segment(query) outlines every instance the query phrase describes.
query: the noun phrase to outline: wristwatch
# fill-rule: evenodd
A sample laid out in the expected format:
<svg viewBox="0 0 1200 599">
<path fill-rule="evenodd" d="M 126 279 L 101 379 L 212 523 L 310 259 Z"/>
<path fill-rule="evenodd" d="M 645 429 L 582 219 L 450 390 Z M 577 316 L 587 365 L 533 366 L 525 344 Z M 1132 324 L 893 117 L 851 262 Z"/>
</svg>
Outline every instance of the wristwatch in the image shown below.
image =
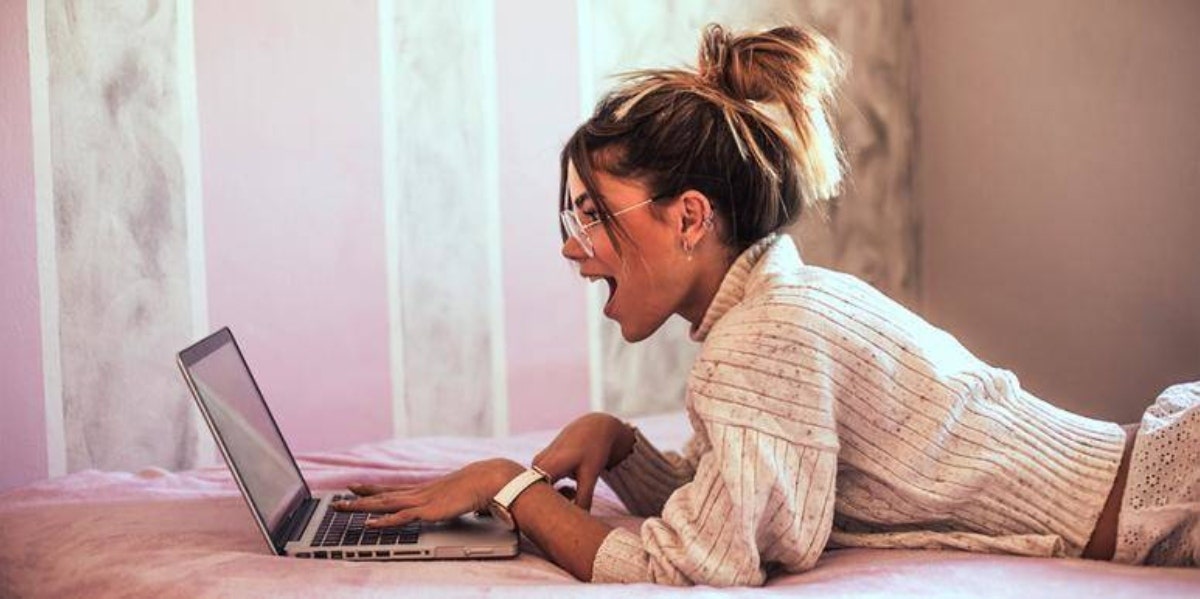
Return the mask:
<svg viewBox="0 0 1200 599">
<path fill-rule="evenodd" d="M 531 486 L 539 482 L 551 483 L 551 479 L 545 472 L 535 466 L 533 466 L 517 476 L 504 486 L 492 499 L 489 504 L 489 510 L 494 517 L 507 526 L 509 530 L 517 530 L 516 523 L 510 511 L 511 504 L 526 490 Z"/>
</svg>

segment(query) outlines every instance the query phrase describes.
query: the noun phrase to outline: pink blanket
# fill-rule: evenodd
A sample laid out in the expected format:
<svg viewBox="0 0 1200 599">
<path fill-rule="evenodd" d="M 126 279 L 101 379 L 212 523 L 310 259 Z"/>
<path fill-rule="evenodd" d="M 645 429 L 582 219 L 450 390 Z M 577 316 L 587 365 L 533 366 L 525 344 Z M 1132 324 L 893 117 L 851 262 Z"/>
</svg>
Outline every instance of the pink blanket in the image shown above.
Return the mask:
<svg viewBox="0 0 1200 599">
<path fill-rule="evenodd" d="M 316 597 L 481 596 L 531 598 L 573 596 L 611 597 L 618 591 L 612 587 L 580 584 L 525 543 L 522 556 L 514 560 L 405 563 L 316 561 L 274 557 L 269 552 L 224 466 L 179 473 L 150 469 L 136 474 L 86 471 L 0 494 L 0 597 L 126 596 L 131 597 L 213 597 L 250 596 Z M 829 552 L 812 572 L 775 578 L 763 589 L 677 589 L 643 584 L 619 590 L 639 596 L 954 597 L 1200 597 L 1200 570 L 1136 568 L 1076 560 L 1050 560 L 944 552 L 843 550 Z M 526 461 L 553 436 L 548 432 L 501 439 L 431 438 L 394 441 L 337 452 L 303 455 L 299 461 L 307 479 L 317 489 L 338 489 L 351 482 L 392 482 L 424 479 L 475 459 L 500 455 Z M 640 427 L 662 447 L 679 447 L 688 432 L 682 416 L 643 419 Z M 600 488 L 594 511 L 623 526 L 637 526 L 606 488 Z"/>
</svg>

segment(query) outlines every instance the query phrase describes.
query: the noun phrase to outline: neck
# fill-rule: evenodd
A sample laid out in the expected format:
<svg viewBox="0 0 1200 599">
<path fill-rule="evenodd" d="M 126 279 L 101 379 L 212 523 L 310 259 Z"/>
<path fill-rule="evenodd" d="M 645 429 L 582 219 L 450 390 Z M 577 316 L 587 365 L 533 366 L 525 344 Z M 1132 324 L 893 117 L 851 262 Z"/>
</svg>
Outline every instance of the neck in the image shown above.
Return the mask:
<svg viewBox="0 0 1200 599">
<path fill-rule="evenodd" d="M 692 289 L 678 313 L 693 325 L 697 326 L 701 323 L 735 259 L 724 247 L 712 247 L 708 252 L 697 252 L 693 262 L 698 265 Z"/>
</svg>

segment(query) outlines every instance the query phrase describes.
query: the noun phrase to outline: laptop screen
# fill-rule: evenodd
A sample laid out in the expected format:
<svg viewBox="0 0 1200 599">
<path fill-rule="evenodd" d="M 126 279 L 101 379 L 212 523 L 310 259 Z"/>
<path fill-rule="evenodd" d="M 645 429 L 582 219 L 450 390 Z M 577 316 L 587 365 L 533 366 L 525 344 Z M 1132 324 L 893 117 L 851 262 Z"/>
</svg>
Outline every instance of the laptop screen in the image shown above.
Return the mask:
<svg viewBox="0 0 1200 599">
<path fill-rule="evenodd" d="M 311 496 L 251 374 L 229 330 L 223 329 L 179 354 L 181 363 L 189 375 L 210 419 L 223 450 L 260 520 L 266 527 L 273 540 L 285 518 L 298 502 Z"/>
</svg>

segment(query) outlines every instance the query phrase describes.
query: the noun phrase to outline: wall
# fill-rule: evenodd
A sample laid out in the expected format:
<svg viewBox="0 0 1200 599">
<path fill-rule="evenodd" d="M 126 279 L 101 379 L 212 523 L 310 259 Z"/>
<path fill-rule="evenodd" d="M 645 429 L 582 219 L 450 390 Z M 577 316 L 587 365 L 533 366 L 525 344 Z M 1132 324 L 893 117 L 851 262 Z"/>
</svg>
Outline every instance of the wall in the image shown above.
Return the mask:
<svg viewBox="0 0 1200 599">
<path fill-rule="evenodd" d="M 0 379 L 3 383 L 0 405 L 4 414 L 0 421 L 0 489 L 43 477 L 48 472 L 41 358 L 42 352 L 38 280 L 36 209 L 30 99 L 27 15 L 23 4 L 13 3 L 0 12 L 0 71 L 4 84 L 0 86 L 0 340 Z"/>
<path fill-rule="evenodd" d="M 340 4 L 335 19 L 324 2 L 190 2 L 29 0 L 0 17 L 0 66 L 3 70 L 0 202 L 0 323 L 5 341 L 0 368 L 0 489 L 81 469 L 187 468 L 215 460 L 214 450 L 173 365 L 174 352 L 220 325 L 233 327 L 286 436 L 297 451 L 328 449 L 408 434 L 498 435 L 558 425 L 585 411 L 590 403 L 585 287 L 558 254 L 557 151 L 580 115 L 576 4 L 543 0 L 446 6 L 406 0 L 359 0 Z"/>
<path fill-rule="evenodd" d="M 498 177 L 504 282 L 503 286 L 509 420 L 511 432 L 559 427 L 591 406 L 589 370 L 590 364 L 586 288 L 574 269 L 561 258 L 556 211 L 558 188 L 558 158 L 561 147 L 580 122 L 581 51 L 579 41 L 580 3 L 557 0 L 508 0 L 495 3 L 496 15 L 495 38 Z M 531 30 L 531 15 L 537 15 L 535 30 Z"/>
<path fill-rule="evenodd" d="M 187 218 L 189 165 L 184 124 L 188 119 L 181 73 L 182 59 L 178 3 L 128 3 L 102 4 L 52 0 L 44 3 L 45 71 L 33 71 L 35 89 L 44 83 L 48 101 L 33 103 L 32 110 L 49 120 L 48 143 L 38 148 L 37 160 L 50 164 L 50 173 L 38 173 L 38 187 L 51 191 L 53 222 L 42 222 L 41 234 L 53 241 L 39 248 L 39 261 L 53 262 L 55 292 L 42 298 L 48 319 L 55 319 L 57 334 L 46 333 L 53 356 L 42 363 L 60 388 L 67 470 L 128 468 L 148 462 L 178 469 L 191 465 L 200 448 L 195 415 L 175 373 L 157 366 L 192 333 L 195 300 L 190 292 L 197 273 L 188 268 L 191 250 Z"/>
<path fill-rule="evenodd" d="M 205 295 L 211 329 L 227 325 L 235 332 L 293 450 L 319 449 L 387 438 L 391 433 L 391 414 L 381 164 L 380 57 L 376 3 L 364 0 L 343 3 L 333 20 L 322 2 L 253 3 L 206 1 L 195 3 L 195 81 L 200 150 Z"/>
<path fill-rule="evenodd" d="M 7 334 L 5 404 L 4 486 L 81 469 L 185 468 L 214 460 L 213 447 L 172 365 L 173 352 L 220 325 L 234 328 L 284 433 L 297 451 L 327 449 L 407 434 L 502 434 L 558 426 L 590 408 L 607 408 L 626 415 L 679 407 L 683 374 L 694 346 L 677 326 L 643 348 L 626 347 L 600 318 L 599 302 L 561 257 L 555 196 L 559 147 L 618 69 L 692 59 L 701 24 L 718 19 L 733 27 L 768 26 L 785 20 L 818 22 L 863 63 L 851 80 L 854 109 L 847 111 L 855 168 L 863 173 L 840 213 L 805 236 L 806 253 L 857 272 L 901 295 L 914 293 L 906 173 L 909 166 L 907 5 L 876 0 L 745 3 L 699 0 L 662 7 L 637 3 L 472 0 L 447 6 L 413 0 L 358 0 L 340 4 L 333 19 L 325 2 L 142 1 L 97 4 L 65 0 L 29 0 L 28 30 L 19 11 L 5 13 L 4 80 L 16 82 L 2 114 L 15 125 L 4 141 L 6 232 L 4 317 Z M 877 219 L 881 206 L 899 217 Z"/>
<path fill-rule="evenodd" d="M 297 450 L 328 448 L 387 438 L 392 434 L 394 404 L 389 375 L 389 333 L 382 217 L 380 51 L 376 1 L 347 2 L 334 20 L 319 1 L 258 4 L 124 1 L 100 5 L 59 0 L 34 0 L 3 11 L 3 117 L 2 290 L 3 362 L 0 488 L 86 468 L 135 469 L 150 465 L 183 468 L 214 460 L 212 445 L 173 365 L 174 352 L 221 324 L 233 325 L 283 428 Z"/>
<path fill-rule="evenodd" d="M 922 283 L 925 313 L 935 322 L 951 330 L 982 357 L 1017 373 L 1025 387 L 1060 406 L 1099 417 L 1131 422 L 1166 384 L 1200 377 L 1200 121 L 1194 114 L 1200 103 L 1200 4 L 1189 0 L 1137 2 L 1078 0 L 1039 1 L 917 0 L 915 13 L 919 62 L 917 194 L 921 204 L 923 238 Z"/>
<path fill-rule="evenodd" d="M 678 389 L 648 386 L 687 367 L 679 352 L 664 372 L 628 369 L 652 359 L 617 346 L 598 318 L 598 300 L 557 256 L 559 232 L 554 212 L 558 146 L 607 82 L 607 73 L 636 61 L 690 61 L 699 24 L 717 16 L 736 25 L 768 25 L 783 17 L 817 23 L 852 55 L 849 101 L 841 118 L 854 171 L 853 189 L 829 221 L 798 230 L 808 260 L 852 271 L 911 304 L 925 287 L 924 310 L 988 359 L 1016 371 L 1030 389 L 1068 408 L 1128 421 L 1158 388 L 1176 379 L 1199 376 L 1198 206 L 1198 72 L 1182 57 L 1198 55 L 1194 3 L 889 2 L 881 0 L 740 3 L 702 0 L 633 9 L 614 2 L 477 1 L 468 12 L 403 0 L 345 2 L 334 19 L 324 2 L 80 2 L 35 0 L 0 15 L 0 124 L 0 330 L 5 341 L 0 362 L 0 488 L 84 468 L 186 467 L 213 459 L 172 363 L 171 353 L 210 329 L 228 323 L 238 332 L 285 431 L 298 450 L 333 448 L 403 434 L 500 434 L 556 425 L 593 406 L 636 414 L 679 406 Z M 919 51 L 916 194 L 912 187 L 912 36 Z M 687 342 L 668 333 L 652 351 L 681 352 Z"/>
</svg>

